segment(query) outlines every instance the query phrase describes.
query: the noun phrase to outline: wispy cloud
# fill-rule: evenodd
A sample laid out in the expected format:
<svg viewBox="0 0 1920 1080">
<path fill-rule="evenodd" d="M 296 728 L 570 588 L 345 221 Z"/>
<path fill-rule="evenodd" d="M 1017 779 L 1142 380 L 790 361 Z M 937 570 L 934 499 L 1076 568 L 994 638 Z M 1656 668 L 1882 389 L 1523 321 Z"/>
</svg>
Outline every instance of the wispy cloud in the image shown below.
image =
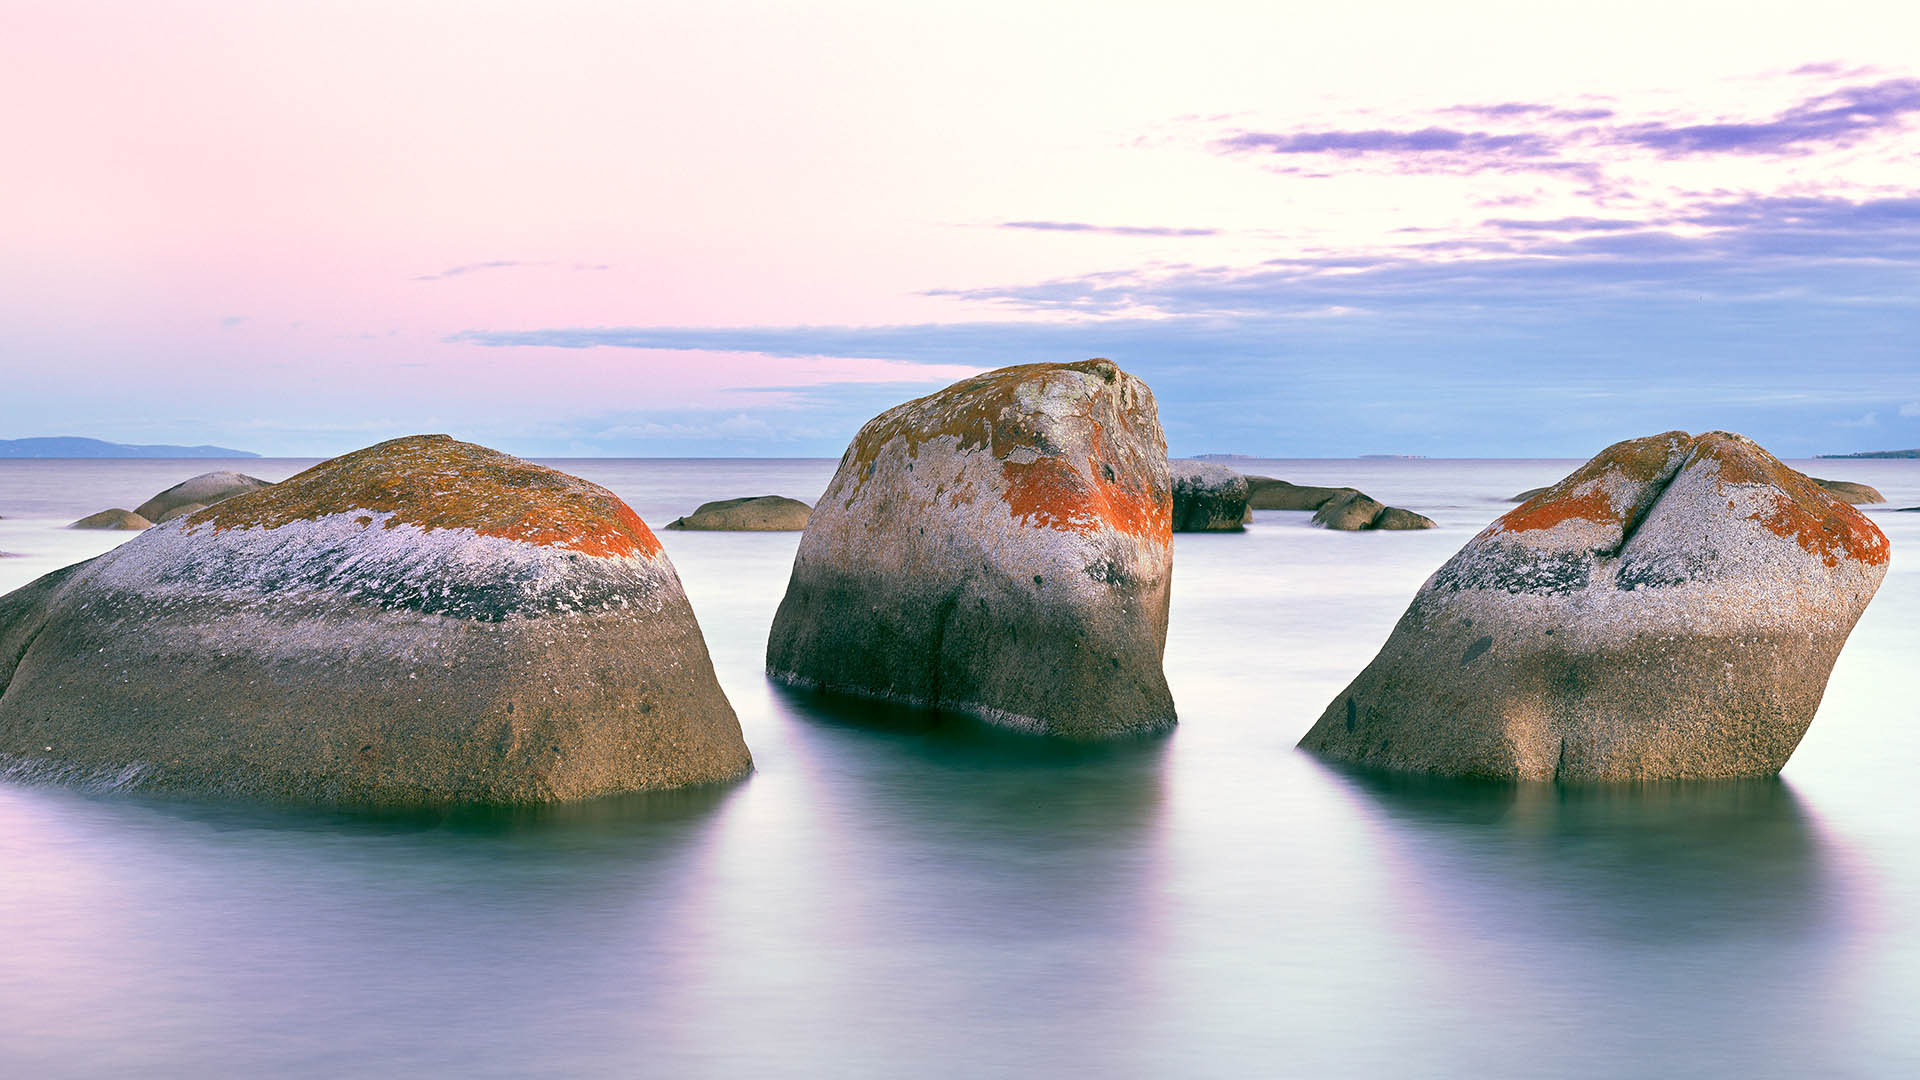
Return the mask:
<svg viewBox="0 0 1920 1080">
<path fill-rule="evenodd" d="M 1404 172 L 1467 173 L 1486 171 L 1593 173 L 1602 159 L 1636 151 L 1667 159 L 1724 155 L 1802 155 L 1899 135 L 1920 111 L 1920 78 L 1889 78 L 1815 93 L 1786 108 L 1760 118 L 1718 117 L 1632 119 L 1613 108 L 1526 102 L 1452 105 L 1433 110 L 1430 123 L 1405 127 L 1325 127 L 1238 131 L 1214 137 L 1209 144 L 1222 154 L 1321 158 L 1330 163 L 1371 163 Z M 1805 76 L 1855 76 L 1859 74 L 1809 65 L 1794 74 Z M 1447 125 L 1445 119 L 1465 115 L 1490 126 L 1471 130 Z"/>
<path fill-rule="evenodd" d="M 998 227 L 1005 229 L 1051 232 L 1090 233 L 1132 237 L 1202 237 L 1218 235 L 1219 230 L 1214 228 L 1194 227 L 1099 225 L 1089 223 L 1035 220 L 1002 222 Z"/>
</svg>

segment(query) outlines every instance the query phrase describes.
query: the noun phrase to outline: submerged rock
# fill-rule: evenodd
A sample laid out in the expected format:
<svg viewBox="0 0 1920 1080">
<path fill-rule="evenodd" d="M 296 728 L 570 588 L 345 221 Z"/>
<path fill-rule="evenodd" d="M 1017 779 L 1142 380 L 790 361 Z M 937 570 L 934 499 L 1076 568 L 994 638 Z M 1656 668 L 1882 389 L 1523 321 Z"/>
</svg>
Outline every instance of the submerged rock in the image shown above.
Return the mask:
<svg viewBox="0 0 1920 1080">
<path fill-rule="evenodd" d="M 70 524 L 67 528 L 76 529 L 136 531 L 150 529 L 155 524 L 140 514 L 121 508 L 113 508 L 89 515 Z"/>
<path fill-rule="evenodd" d="M 1224 466 L 1201 462 L 1179 460 L 1168 462 L 1173 503 L 1172 519 L 1174 532 L 1240 531 L 1249 517 L 1248 484 L 1246 477 Z"/>
<path fill-rule="evenodd" d="M 156 523 L 170 520 L 170 512 L 180 507 L 192 504 L 207 506 L 231 497 L 270 486 L 268 482 L 234 471 L 218 471 L 199 475 L 158 493 L 135 509 L 136 513 Z"/>
<path fill-rule="evenodd" d="M 1737 434 L 1672 432 L 1617 444 L 1483 531 L 1426 582 L 1374 661 L 1331 704 L 1300 745 L 1325 756 L 1391 769 L 1527 780 L 1612 781 L 1773 775 L 1781 769 L 1813 718 L 1835 657 L 1887 571 L 1888 541 L 1863 515 Z"/>
<path fill-rule="evenodd" d="M 1876 489 L 1868 485 L 1851 482 L 1830 480 L 1808 477 L 1816 484 L 1844 502 L 1855 505 L 1885 503 L 1885 497 Z"/>
<path fill-rule="evenodd" d="M 1518 503 L 1525 502 L 1547 491 L 1552 486 L 1550 485 L 1525 490 L 1514 496 L 1508 501 Z"/>
<path fill-rule="evenodd" d="M 1171 570 L 1171 495 L 1164 441 L 1150 389 L 1105 359 L 1079 363 L 1025 365 L 993 371 L 888 410 L 861 428 L 811 516 L 768 639 L 769 674 L 794 685 L 962 711 L 1005 726 L 1074 737 L 1163 729 L 1175 723 L 1173 703 L 1162 670 Z"/>
<path fill-rule="evenodd" d="M 1357 493 L 1356 489 L 1348 487 L 1337 488 L 1297 485 L 1287 481 L 1250 474 L 1247 478 L 1249 486 L 1249 508 L 1263 510 L 1288 510 L 1307 511 L 1316 510 L 1333 499 L 1347 493 Z"/>
<path fill-rule="evenodd" d="M 48 575 L 0 600 L 0 764 L 12 775 L 181 792 L 348 804 L 537 803 L 722 780 L 746 773 L 751 761 L 677 577 L 653 535 L 621 500 L 597 485 L 443 435 L 397 439 L 325 462 L 281 484 L 228 499 L 157 528 L 101 557 Z"/>
<path fill-rule="evenodd" d="M 700 505 L 692 514 L 676 519 L 664 527 L 675 530 L 718 531 L 799 531 L 805 528 L 811 510 L 807 504 L 794 499 L 770 495 L 709 502 Z"/>
</svg>

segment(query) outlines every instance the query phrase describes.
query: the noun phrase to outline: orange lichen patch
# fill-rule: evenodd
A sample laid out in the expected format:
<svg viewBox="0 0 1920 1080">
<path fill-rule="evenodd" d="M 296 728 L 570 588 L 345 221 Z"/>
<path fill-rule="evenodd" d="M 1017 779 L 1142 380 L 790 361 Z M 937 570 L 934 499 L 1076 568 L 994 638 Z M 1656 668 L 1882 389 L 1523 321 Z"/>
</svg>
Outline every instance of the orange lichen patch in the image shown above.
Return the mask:
<svg viewBox="0 0 1920 1080">
<path fill-rule="evenodd" d="M 1885 536 L 1866 516 L 1800 472 L 1784 464 L 1749 439 L 1725 432 L 1711 432 L 1697 437 L 1697 457 L 1715 462 L 1721 484 L 1773 488 L 1772 508 L 1748 516 L 1778 536 L 1792 540 L 1829 567 L 1837 567 L 1843 557 L 1872 565 L 1883 565 L 1889 561 L 1890 546 Z"/>
<path fill-rule="evenodd" d="M 395 439 L 324 462 L 281 483 L 223 501 L 187 517 L 189 528 L 209 523 L 217 532 L 229 528 L 274 527 L 356 509 L 391 514 L 384 527 L 408 524 L 425 529 L 452 528 L 597 556 L 655 555 L 662 549 L 656 537 L 626 503 L 605 489 L 570 475 L 442 435 Z"/>
<path fill-rule="evenodd" d="M 1885 535 L 1862 514 L 1836 499 L 1831 507 L 1816 506 L 1812 510 L 1804 503 L 1785 494 L 1776 494 L 1772 511 L 1755 513 L 1749 517 L 1777 535 L 1794 541 L 1829 567 L 1837 567 L 1843 557 L 1871 565 L 1885 565 L 1890 559 L 1890 545 Z"/>
<path fill-rule="evenodd" d="M 1547 529 L 1576 518 L 1604 524 L 1623 525 L 1650 503 L 1660 482 L 1670 477 L 1693 440 L 1686 432 L 1676 431 L 1612 444 L 1566 478 L 1503 516 L 1496 524 L 1512 533 Z M 1644 494 L 1631 507 L 1616 506 L 1608 490 L 1636 490 Z M 1612 483 L 1592 485 L 1588 482 L 1612 478 Z"/>
<path fill-rule="evenodd" d="M 878 456 L 890 446 L 917 458 L 921 444 L 950 436 L 960 452 L 985 450 L 1001 463 L 1008 481 L 1007 504 L 1014 518 L 1042 527 L 1088 533 L 1104 527 L 1143 538 L 1171 541 L 1171 491 L 1154 491 L 1152 478 L 1164 475 L 1164 446 L 1152 420 L 1153 437 L 1110 438 L 1110 431 L 1139 431 L 1140 421 L 1110 388 L 1126 378 L 1109 360 L 1096 359 L 1074 363 L 1022 365 L 990 371 L 889 411 L 863 429 L 843 462 L 842 473 L 854 477 L 848 501 L 856 496 Z M 1091 392 L 1063 413 L 1060 391 L 1082 394 L 1087 374 L 1098 379 Z M 1082 467 L 1073 463 L 1081 432 L 1089 450 Z M 1049 380 L 1071 379 L 1076 386 L 1048 387 Z M 1042 398 L 1050 400 L 1051 413 L 1034 407 Z"/>
<path fill-rule="evenodd" d="M 1610 524 L 1619 523 L 1622 519 L 1605 490 L 1597 487 L 1581 495 L 1562 498 L 1551 498 L 1551 492 L 1538 496 L 1504 515 L 1498 522 L 1507 532 L 1521 532 L 1548 529 L 1575 518 Z"/>
<path fill-rule="evenodd" d="M 1012 517 L 1040 527 L 1089 534 L 1103 528 L 1162 543 L 1171 542 L 1171 501 L 1097 478 L 1096 467 L 1092 461 L 1088 476 L 1061 459 L 1049 458 L 1027 463 L 1008 463 L 1004 467 L 1008 482 L 1006 500 Z"/>
</svg>

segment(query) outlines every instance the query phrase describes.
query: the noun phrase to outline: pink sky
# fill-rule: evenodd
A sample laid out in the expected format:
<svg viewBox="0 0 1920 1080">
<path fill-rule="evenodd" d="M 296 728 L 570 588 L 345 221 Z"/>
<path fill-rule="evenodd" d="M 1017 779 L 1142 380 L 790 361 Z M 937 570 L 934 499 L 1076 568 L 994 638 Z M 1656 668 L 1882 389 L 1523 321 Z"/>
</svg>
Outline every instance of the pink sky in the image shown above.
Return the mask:
<svg viewBox="0 0 1920 1080">
<path fill-rule="evenodd" d="M 12 403 L 0 406 L 0 437 L 74 433 L 133 441 L 214 442 L 282 453 L 330 453 L 403 432 L 442 427 L 511 448 L 675 452 L 689 424 L 784 432 L 807 453 L 845 443 L 845 419 L 809 415 L 792 388 L 885 385 L 896 400 L 975 370 L 992 358 L 770 356 L 751 350 L 496 348 L 444 340 L 461 332 L 552 328 L 861 326 L 1162 317 L 1166 309 L 1051 310 L 965 293 L 1095 274 L 1255 267 L 1278 257 L 1404 250 L 1411 235 L 1471 236 L 1504 197 L 1530 219 L 1644 213 L 1687 192 L 1820 193 L 1865 201 L 1920 190 L 1910 142 L 1838 143 L 1815 155 L 1684 160 L 1610 149 L 1616 195 L 1532 174 L 1408 172 L 1343 159 L 1340 183 L 1208 148 L 1242 130 L 1421 127 L 1447 102 L 1594 104 L 1653 119 L 1771 115 L 1821 91 L 1820 78 L 1787 74 L 1815 60 L 1868 69 L 1867 81 L 1910 73 L 1920 22 L 1912 4 L 1861 4 L 1815 14 L 1806 4 L 1614 4 L 1579 15 L 1542 3 L 1330 5 L 527 3 L 13 3 L 0 6 L 0 99 L 5 100 L 0 335 Z M 1001 227 L 1027 221 L 1125 226 L 1127 234 Z"/>
</svg>

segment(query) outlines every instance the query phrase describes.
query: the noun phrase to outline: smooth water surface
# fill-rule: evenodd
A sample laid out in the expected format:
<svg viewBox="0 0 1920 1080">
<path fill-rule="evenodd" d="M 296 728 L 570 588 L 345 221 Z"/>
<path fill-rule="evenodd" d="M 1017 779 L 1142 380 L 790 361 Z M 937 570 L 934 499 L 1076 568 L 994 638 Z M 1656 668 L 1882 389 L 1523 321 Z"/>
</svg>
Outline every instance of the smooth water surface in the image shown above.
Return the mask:
<svg viewBox="0 0 1920 1080">
<path fill-rule="evenodd" d="M 186 803 L 0 784 L 0 1061 L 7 1076 L 876 1076 L 1899 1076 L 1920 1073 L 1920 827 L 1914 657 L 1920 657 L 1920 512 L 1920 461 L 1832 461 L 1802 467 L 1879 486 L 1893 501 L 1868 511 L 1894 541 L 1894 568 L 1836 667 L 1821 714 L 1780 781 L 1586 789 L 1462 784 L 1339 772 L 1293 749 L 1320 711 L 1374 654 L 1420 582 L 1522 489 L 1555 480 L 1575 462 L 1371 461 L 1236 462 L 1295 482 L 1350 483 L 1442 523 L 1430 533 L 1342 534 L 1310 529 L 1305 513 L 1261 512 L 1247 534 L 1179 536 L 1167 667 L 1182 722 L 1168 738 L 1101 746 L 1050 743 L 919 713 L 794 694 L 769 685 L 761 671 L 765 632 L 784 588 L 797 534 L 664 533 L 758 767 L 731 787 L 538 811 L 389 817 Z M 126 538 L 57 527 L 226 462 L 0 462 L 0 540 L 0 590 Z M 773 492 L 814 500 L 832 461 L 556 461 L 616 490 L 656 527 L 707 499 Z M 306 463 L 262 460 L 232 466 L 274 480 Z"/>
</svg>

